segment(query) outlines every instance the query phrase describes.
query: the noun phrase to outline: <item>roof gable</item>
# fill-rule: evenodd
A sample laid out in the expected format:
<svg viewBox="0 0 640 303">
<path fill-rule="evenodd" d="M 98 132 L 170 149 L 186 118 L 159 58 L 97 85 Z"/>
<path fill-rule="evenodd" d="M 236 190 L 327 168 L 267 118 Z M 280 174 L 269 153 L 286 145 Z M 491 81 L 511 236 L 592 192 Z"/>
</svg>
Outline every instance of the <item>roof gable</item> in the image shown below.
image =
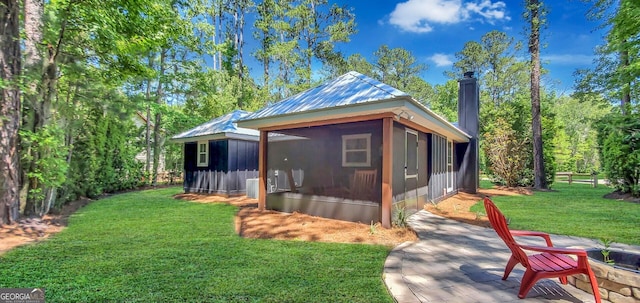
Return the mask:
<svg viewBox="0 0 640 303">
<path fill-rule="evenodd" d="M 189 130 L 183 132 L 172 137 L 172 140 L 178 140 L 183 141 L 188 138 L 211 136 L 218 134 L 234 134 L 254 136 L 259 136 L 259 132 L 255 130 L 245 128 L 237 127 L 236 122 L 237 121 L 249 115 L 251 113 L 241 110 L 236 110 L 232 112 L 199 125 Z"/>
<path fill-rule="evenodd" d="M 268 106 L 242 119 L 243 120 L 258 119 L 273 116 L 296 113 L 327 108 L 364 103 L 369 102 L 396 98 L 409 95 L 393 87 L 354 71 L 351 71 L 337 78 Z"/>
</svg>

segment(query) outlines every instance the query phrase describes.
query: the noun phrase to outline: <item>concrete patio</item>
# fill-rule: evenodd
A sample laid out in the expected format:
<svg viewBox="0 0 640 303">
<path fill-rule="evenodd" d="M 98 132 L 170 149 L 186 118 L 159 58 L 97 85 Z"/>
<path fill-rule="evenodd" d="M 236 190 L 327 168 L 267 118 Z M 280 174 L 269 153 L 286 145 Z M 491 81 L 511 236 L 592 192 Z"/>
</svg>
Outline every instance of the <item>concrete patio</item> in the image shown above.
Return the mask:
<svg viewBox="0 0 640 303">
<path fill-rule="evenodd" d="M 384 280 L 390 292 L 397 302 L 458 302 L 462 303 L 483 302 L 518 302 L 522 303 L 541 302 L 569 302 L 573 303 L 586 302 L 594 302 L 593 296 L 570 285 L 561 285 L 557 279 L 544 279 L 539 281 L 529 293 L 526 298 L 521 300 L 517 296 L 521 278 L 524 272 L 523 267 L 518 264 L 506 281 L 501 280 L 505 266 L 510 256 L 510 252 L 504 243 L 492 229 L 467 224 L 441 217 L 423 210 L 409 217 L 409 224 L 418 234 L 420 241 L 413 243 L 405 243 L 395 248 L 386 259 L 384 270 Z M 592 248 L 601 246 L 597 241 L 575 237 L 551 235 L 554 246 Z M 638 247 L 613 244 L 612 248 L 630 251 L 640 251 Z M 521 243 L 544 245 L 543 239 L 528 239 Z"/>
</svg>

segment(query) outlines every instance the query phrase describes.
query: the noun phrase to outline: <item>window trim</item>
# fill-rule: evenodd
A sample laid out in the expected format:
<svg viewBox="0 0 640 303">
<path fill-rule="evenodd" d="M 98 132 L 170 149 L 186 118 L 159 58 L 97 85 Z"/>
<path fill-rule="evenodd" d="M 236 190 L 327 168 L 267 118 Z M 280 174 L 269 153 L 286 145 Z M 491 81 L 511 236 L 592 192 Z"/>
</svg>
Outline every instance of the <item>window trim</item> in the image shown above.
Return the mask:
<svg viewBox="0 0 640 303">
<path fill-rule="evenodd" d="M 371 133 L 361 133 L 363 134 L 358 134 L 342 135 L 342 167 L 371 167 Z M 353 140 L 355 139 L 366 139 L 366 149 L 362 149 L 348 150 L 346 149 L 348 140 Z M 366 162 L 347 162 L 347 154 L 350 152 L 366 152 Z"/>
<path fill-rule="evenodd" d="M 197 160 L 197 167 L 208 167 L 209 161 L 209 141 L 197 141 L 197 150 L 196 154 Z M 200 157 L 203 153 L 205 156 L 205 160 L 204 162 L 200 161 L 201 157 Z M 203 151 L 200 150 L 201 145 L 205 145 L 205 150 Z"/>
</svg>

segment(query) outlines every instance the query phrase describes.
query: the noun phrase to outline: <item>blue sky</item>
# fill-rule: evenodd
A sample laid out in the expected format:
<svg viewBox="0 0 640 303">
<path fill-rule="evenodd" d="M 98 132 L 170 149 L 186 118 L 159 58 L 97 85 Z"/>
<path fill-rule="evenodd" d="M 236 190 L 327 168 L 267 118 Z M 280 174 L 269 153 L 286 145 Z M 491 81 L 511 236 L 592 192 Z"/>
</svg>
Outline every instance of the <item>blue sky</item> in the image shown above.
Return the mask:
<svg viewBox="0 0 640 303">
<path fill-rule="evenodd" d="M 420 62 L 428 64 L 429 68 L 422 76 L 430 84 L 442 84 L 448 79 L 442 73 L 451 69 L 451 65 L 455 59 L 455 53 L 461 50 L 465 43 L 472 40 L 479 41 L 482 35 L 492 30 L 500 30 L 520 41 L 526 41 L 525 26 L 522 16 L 524 0 L 505 1 L 483 0 L 409 0 L 399 1 L 381 0 L 377 1 L 365 0 L 330 0 L 330 2 L 352 7 L 356 17 L 358 32 L 349 43 L 339 45 L 338 49 L 346 55 L 359 53 L 372 61 L 373 53 L 380 45 L 385 44 L 391 47 L 402 47 L 409 50 Z M 592 65 L 594 47 L 603 43 L 603 33 L 595 31 L 599 23 L 587 20 L 586 15 L 590 5 L 578 0 L 561 0 L 559 1 L 544 1 L 549 11 L 547 18 L 548 25 L 542 34 L 543 42 L 546 46 L 542 51 L 543 67 L 550 71 L 544 83 L 553 90 L 562 93 L 570 92 L 573 84 L 572 74 L 575 69 L 588 67 Z M 523 50 L 520 56 L 528 59 L 528 54 Z"/>
</svg>

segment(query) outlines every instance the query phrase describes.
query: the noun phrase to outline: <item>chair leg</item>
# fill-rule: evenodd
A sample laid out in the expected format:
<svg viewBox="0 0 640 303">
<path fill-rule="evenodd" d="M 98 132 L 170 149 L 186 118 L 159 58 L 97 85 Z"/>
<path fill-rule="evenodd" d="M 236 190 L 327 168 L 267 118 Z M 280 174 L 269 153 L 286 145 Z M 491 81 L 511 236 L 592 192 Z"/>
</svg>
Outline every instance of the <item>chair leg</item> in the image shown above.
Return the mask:
<svg viewBox="0 0 640 303">
<path fill-rule="evenodd" d="M 586 270 L 588 271 L 587 274 L 588 274 L 592 290 L 594 297 L 596 303 L 601 303 L 601 298 L 598 287 L 598 282 L 592 270 L 590 269 Z"/>
<path fill-rule="evenodd" d="M 515 265 L 519 263 L 514 257 L 512 254 L 505 268 L 505 270 L 502 280 L 506 280 L 515 266 Z"/>
<path fill-rule="evenodd" d="M 567 285 L 568 281 L 567 282 L 567 277 L 565 276 L 561 277 L 559 277 L 560 283 L 564 285 Z"/>
<path fill-rule="evenodd" d="M 527 269 L 524 274 L 521 283 L 520 289 L 518 295 L 519 299 L 524 299 L 528 293 L 538 280 L 540 279 L 534 271 Z"/>
</svg>

